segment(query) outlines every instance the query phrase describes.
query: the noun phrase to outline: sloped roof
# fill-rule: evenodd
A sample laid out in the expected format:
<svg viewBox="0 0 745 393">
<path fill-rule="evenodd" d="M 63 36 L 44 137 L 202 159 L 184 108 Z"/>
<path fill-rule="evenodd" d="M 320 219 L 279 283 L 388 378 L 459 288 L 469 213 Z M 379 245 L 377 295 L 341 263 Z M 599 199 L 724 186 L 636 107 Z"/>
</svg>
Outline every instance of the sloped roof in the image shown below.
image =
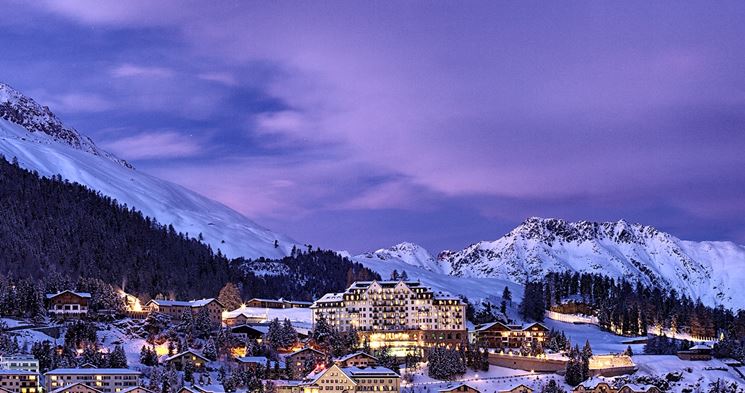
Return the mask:
<svg viewBox="0 0 745 393">
<path fill-rule="evenodd" d="M 362 355 L 368 357 L 372 359 L 378 360 L 377 358 L 367 353 L 362 351 L 358 351 L 358 352 L 353 353 L 342 356 L 343 357 L 336 358 L 333 360 L 343 362 L 357 356 Z"/>
<path fill-rule="evenodd" d="M 57 293 L 51 294 L 46 294 L 46 297 L 48 300 L 66 293 L 72 294 L 78 296 L 82 298 L 91 298 L 91 294 L 87 292 L 77 292 L 69 290 L 64 290 L 62 291 Z"/>
<path fill-rule="evenodd" d="M 213 298 L 208 298 L 206 299 L 192 300 L 188 301 L 170 300 L 161 300 L 153 299 L 148 303 L 154 303 L 160 306 L 165 306 L 188 307 L 201 307 L 206 305 L 212 302 L 216 302 L 222 306 L 222 304 L 217 300 Z"/>
<path fill-rule="evenodd" d="M 167 362 L 175 359 L 187 354 L 191 354 L 198 357 L 206 362 L 207 362 L 211 361 L 205 357 L 201 354 L 193 350 L 189 349 L 189 350 L 167 357 L 163 360 Z"/>
</svg>

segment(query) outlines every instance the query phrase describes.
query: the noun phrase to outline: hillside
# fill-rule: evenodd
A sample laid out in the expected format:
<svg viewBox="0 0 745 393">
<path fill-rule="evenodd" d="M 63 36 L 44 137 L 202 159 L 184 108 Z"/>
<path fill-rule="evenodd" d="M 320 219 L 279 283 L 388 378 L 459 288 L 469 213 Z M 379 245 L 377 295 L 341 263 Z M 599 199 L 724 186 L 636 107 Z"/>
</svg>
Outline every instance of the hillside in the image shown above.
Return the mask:
<svg viewBox="0 0 745 393">
<path fill-rule="evenodd" d="M 205 242 L 230 257 L 262 258 L 281 258 L 289 254 L 293 246 L 301 244 L 286 236 L 270 231 L 224 205 L 177 185 L 138 171 L 127 162 L 97 147 L 93 141 L 73 128 L 65 125 L 47 108 L 7 85 L 0 83 L 0 153 L 9 158 L 16 157 L 22 167 L 39 172 L 43 176 L 61 175 L 65 179 L 85 185 L 128 206 L 134 206 L 145 215 L 174 226 L 177 231 L 196 236 L 201 234 Z"/>
<path fill-rule="evenodd" d="M 267 276 L 254 274 L 248 267 L 257 262 L 240 259 L 230 260 L 193 237 L 180 233 L 171 225 L 163 225 L 135 210 L 125 206 L 82 185 L 65 181 L 59 177 L 44 178 L 0 157 L 0 276 L 23 279 L 30 278 L 42 288 L 51 281 L 76 281 L 81 277 L 97 278 L 146 299 L 161 294 L 169 297 L 184 298 L 213 297 L 227 281 L 237 282 L 242 288 L 244 297 L 284 297 L 309 301 L 328 292 L 341 290 L 354 280 L 376 278 L 375 273 L 328 251 L 295 252 L 292 256 L 266 262 L 284 267 L 281 273 Z"/>
</svg>

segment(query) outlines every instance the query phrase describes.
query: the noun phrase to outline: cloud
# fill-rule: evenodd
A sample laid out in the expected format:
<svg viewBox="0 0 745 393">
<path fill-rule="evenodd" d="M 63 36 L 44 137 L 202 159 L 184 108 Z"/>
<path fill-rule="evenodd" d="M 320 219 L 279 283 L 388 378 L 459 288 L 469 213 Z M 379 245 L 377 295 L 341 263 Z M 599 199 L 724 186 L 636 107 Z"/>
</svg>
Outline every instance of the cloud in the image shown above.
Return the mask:
<svg viewBox="0 0 745 393">
<path fill-rule="evenodd" d="M 145 132 L 117 139 L 103 141 L 101 144 L 104 148 L 128 160 L 144 160 L 177 158 L 192 157 L 200 155 L 204 152 L 204 142 L 192 136 L 185 135 L 172 131 L 164 131 L 160 132 Z"/>
<path fill-rule="evenodd" d="M 44 90 L 30 92 L 31 96 L 35 97 L 43 104 L 51 108 L 52 111 L 63 113 L 74 113 L 101 112 L 110 110 L 114 108 L 115 104 L 111 99 L 95 93 L 78 92 L 74 92 L 59 94 L 52 94 Z"/>
<path fill-rule="evenodd" d="M 174 74 L 173 70 L 164 67 L 142 66 L 130 64 L 122 64 L 112 69 L 111 72 L 112 76 L 121 78 L 130 77 L 160 78 L 165 78 L 173 76 Z"/>
<path fill-rule="evenodd" d="M 238 81 L 236 79 L 232 74 L 225 72 L 208 72 L 197 75 L 198 78 L 208 81 L 215 82 L 228 86 L 234 86 L 238 85 Z"/>
</svg>

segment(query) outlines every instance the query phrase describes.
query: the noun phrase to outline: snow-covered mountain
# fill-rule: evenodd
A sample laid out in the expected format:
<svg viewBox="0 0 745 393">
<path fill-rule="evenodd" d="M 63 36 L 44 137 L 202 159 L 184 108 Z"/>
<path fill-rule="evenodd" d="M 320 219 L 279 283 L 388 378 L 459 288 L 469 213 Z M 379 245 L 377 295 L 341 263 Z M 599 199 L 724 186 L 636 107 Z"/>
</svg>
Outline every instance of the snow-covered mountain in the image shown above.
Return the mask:
<svg viewBox="0 0 745 393">
<path fill-rule="evenodd" d="M 65 126 L 50 110 L 7 85 L 0 83 L 0 153 L 9 159 L 15 156 L 22 167 L 37 171 L 44 176 L 60 175 L 69 181 L 78 182 L 139 210 L 145 215 L 156 218 L 162 224 L 172 224 L 178 231 L 188 233 L 194 237 L 201 233 L 205 242 L 231 257 L 243 256 L 250 258 L 264 257 L 277 258 L 288 255 L 294 245 L 301 245 L 285 235 L 274 233 L 224 205 L 173 183 L 149 175 L 136 170 L 127 162 L 97 147 L 93 141 L 73 128 Z"/>
<path fill-rule="evenodd" d="M 506 235 L 494 241 L 484 241 L 473 244 L 460 251 L 442 251 L 434 261 L 426 259 L 426 269 L 459 277 L 476 278 L 494 278 L 519 283 L 531 278 L 537 278 L 549 271 L 570 271 L 598 273 L 658 285 L 664 288 L 673 288 L 693 298 L 699 298 L 708 305 L 723 304 L 730 307 L 745 308 L 745 299 L 742 295 L 742 283 L 745 278 L 745 247 L 729 242 L 702 242 L 684 241 L 651 227 L 622 221 L 601 223 L 588 221 L 570 222 L 558 219 L 533 218 L 527 220 Z M 418 246 L 410 245 L 404 248 L 394 247 L 394 254 L 383 250 L 354 257 L 359 262 L 393 260 L 417 266 L 423 266 L 419 256 L 427 252 Z"/>
<path fill-rule="evenodd" d="M 375 259 L 381 261 L 387 261 L 396 260 L 404 262 L 408 265 L 419 267 L 432 272 L 444 274 L 448 274 L 450 270 L 448 267 L 441 263 L 424 248 L 416 244 L 407 242 L 403 242 L 386 249 L 380 249 L 374 252 L 364 254 L 359 257 L 366 259 Z"/>
</svg>

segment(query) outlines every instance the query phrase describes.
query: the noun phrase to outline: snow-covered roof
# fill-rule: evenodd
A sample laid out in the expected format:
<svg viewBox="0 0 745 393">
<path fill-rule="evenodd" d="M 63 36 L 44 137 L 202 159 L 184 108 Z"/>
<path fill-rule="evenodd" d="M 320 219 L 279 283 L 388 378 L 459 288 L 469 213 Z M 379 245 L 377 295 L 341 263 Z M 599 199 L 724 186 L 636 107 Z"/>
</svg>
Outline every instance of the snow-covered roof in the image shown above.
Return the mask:
<svg viewBox="0 0 745 393">
<path fill-rule="evenodd" d="M 335 302 L 342 301 L 344 293 L 327 293 L 317 300 L 316 303 L 333 302 Z"/>
<path fill-rule="evenodd" d="M 206 358 L 201 354 L 193 350 L 189 349 L 189 350 L 181 352 L 165 358 L 164 361 L 168 362 L 169 361 L 173 360 L 187 354 L 190 354 L 198 357 L 203 360 L 207 362 L 210 360 Z"/>
<path fill-rule="evenodd" d="M 223 313 L 223 319 L 234 318 L 238 317 L 238 316 L 242 315 L 248 318 L 262 318 L 267 319 L 267 313 L 261 314 L 257 314 L 249 312 L 245 307 L 242 306 L 234 310 L 228 311 Z"/>
<path fill-rule="evenodd" d="M 250 324 L 240 324 L 242 325 L 237 325 L 230 328 L 232 332 L 240 331 L 242 329 L 247 329 L 245 328 L 251 329 L 258 332 L 262 334 L 267 334 L 269 329 L 270 328 L 266 325 Z"/>
<path fill-rule="evenodd" d="M 324 353 L 310 347 L 306 347 L 301 349 L 300 349 L 293 352 L 285 355 L 285 357 L 290 357 L 305 351 L 310 350 L 317 353 L 322 354 Z"/>
<path fill-rule="evenodd" d="M 78 382 L 73 384 L 60 387 L 48 393 L 58 393 L 69 390 L 70 389 L 76 386 L 84 386 L 87 388 L 97 392 L 102 392 L 102 391 L 94 387 L 92 387 L 81 382 Z"/>
<path fill-rule="evenodd" d="M 127 375 L 137 375 L 141 374 L 140 372 L 135 370 L 124 368 L 59 368 L 57 369 L 48 371 L 45 375 L 89 375 L 104 374 Z"/>
<path fill-rule="evenodd" d="M 697 344 L 697 345 L 690 347 L 689 350 L 711 350 L 713 349 L 709 346 L 705 344 Z"/>
<path fill-rule="evenodd" d="M 192 300 L 188 301 L 168 300 L 160 300 L 154 299 L 149 302 L 154 303 L 160 306 L 165 306 L 188 307 L 201 307 L 206 305 L 214 301 L 220 304 L 216 299 L 212 298 L 206 298 L 208 299 Z"/>
<path fill-rule="evenodd" d="M 368 357 L 372 359 L 378 360 L 377 358 L 367 353 L 362 351 L 358 351 L 358 352 L 353 353 L 342 356 L 334 359 L 336 361 L 343 362 L 352 358 L 360 355 Z"/>
<path fill-rule="evenodd" d="M 451 386 L 450 384 L 447 388 L 439 389 L 438 392 L 449 392 L 460 388 L 465 387 L 476 390 L 478 390 L 470 386 L 465 383 L 458 383 L 456 384 Z"/>
<path fill-rule="evenodd" d="M 69 290 L 64 290 L 62 291 L 57 293 L 51 294 L 46 294 L 46 298 L 49 299 L 59 296 L 65 293 L 69 293 L 83 298 L 91 298 L 91 294 L 87 292 L 77 292 Z"/>
<path fill-rule="evenodd" d="M 257 356 L 248 356 L 244 357 L 239 357 L 235 359 L 240 363 L 253 363 L 261 365 L 265 365 L 269 360 L 267 357 Z M 278 361 L 270 361 L 270 367 L 274 367 L 274 363 L 278 363 L 279 367 L 281 368 L 285 367 L 285 363 L 282 361 L 276 362 Z"/>
<path fill-rule="evenodd" d="M 617 390 L 623 389 L 623 387 L 627 387 L 633 391 L 636 392 L 646 392 L 653 387 L 655 387 L 654 385 L 640 384 L 630 383 L 626 383 L 619 389 Z"/>
<path fill-rule="evenodd" d="M 382 377 L 400 377 L 397 373 L 390 369 L 383 367 L 367 367 L 363 368 L 355 367 L 339 367 L 343 372 L 351 378 L 355 378 L 371 376 Z"/>
</svg>

